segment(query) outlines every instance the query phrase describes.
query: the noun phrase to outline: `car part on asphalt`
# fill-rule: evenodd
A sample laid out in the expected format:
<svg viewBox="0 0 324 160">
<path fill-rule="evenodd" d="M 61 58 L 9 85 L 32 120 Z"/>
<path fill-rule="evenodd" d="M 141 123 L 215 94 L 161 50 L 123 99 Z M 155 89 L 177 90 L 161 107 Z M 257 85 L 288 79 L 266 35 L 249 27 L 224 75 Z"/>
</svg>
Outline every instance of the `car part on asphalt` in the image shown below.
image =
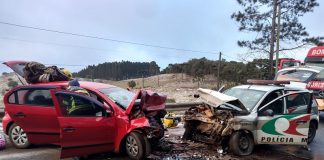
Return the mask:
<svg viewBox="0 0 324 160">
<path fill-rule="evenodd" d="M 164 118 L 163 120 L 163 124 L 166 128 L 175 127 L 177 126 L 180 121 L 181 123 L 181 116 L 175 114 L 171 112 L 168 112 Z"/>
</svg>

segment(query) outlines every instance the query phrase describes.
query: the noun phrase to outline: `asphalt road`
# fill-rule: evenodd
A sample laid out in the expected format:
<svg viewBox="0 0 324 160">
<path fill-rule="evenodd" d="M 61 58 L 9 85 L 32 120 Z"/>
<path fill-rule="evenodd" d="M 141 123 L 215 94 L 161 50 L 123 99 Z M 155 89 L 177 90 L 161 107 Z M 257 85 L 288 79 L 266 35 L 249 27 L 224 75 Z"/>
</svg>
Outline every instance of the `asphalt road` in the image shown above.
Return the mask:
<svg viewBox="0 0 324 160">
<path fill-rule="evenodd" d="M 284 159 L 293 159 L 291 160 L 300 159 L 324 159 L 324 113 L 320 113 L 320 124 L 317 133 L 313 143 L 308 148 L 300 146 L 294 146 L 272 145 L 260 145 L 255 148 L 254 152 L 251 156 L 243 157 L 236 157 L 229 154 L 222 157 L 222 159 Z M 0 151 L 0 160 L 27 160 L 31 159 L 36 160 L 55 160 L 59 159 L 59 154 L 60 152 L 59 147 L 50 145 L 38 146 L 34 146 L 29 149 L 16 149 L 8 143 L 5 150 Z M 106 154 L 96 155 L 89 157 L 89 159 L 128 159 L 121 155 L 110 154 Z M 179 128 L 169 130 L 169 135 L 176 135 L 180 136 L 183 132 L 183 128 L 179 127 Z M 1 123 L 0 126 L 0 134 L 3 134 L 2 129 Z M 173 157 L 164 157 L 164 159 L 169 159 Z M 70 160 L 69 158 L 64 160 Z"/>
</svg>

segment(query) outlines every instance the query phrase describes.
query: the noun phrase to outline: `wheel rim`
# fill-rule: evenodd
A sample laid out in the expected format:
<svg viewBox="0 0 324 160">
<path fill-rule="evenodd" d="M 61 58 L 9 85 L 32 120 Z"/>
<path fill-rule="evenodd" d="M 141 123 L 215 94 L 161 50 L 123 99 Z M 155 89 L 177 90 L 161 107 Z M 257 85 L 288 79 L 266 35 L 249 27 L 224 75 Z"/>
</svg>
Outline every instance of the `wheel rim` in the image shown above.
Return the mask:
<svg viewBox="0 0 324 160">
<path fill-rule="evenodd" d="M 239 140 L 239 147 L 243 150 L 247 150 L 249 146 L 249 141 L 247 136 L 243 135 L 242 135 Z"/>
<path fill-rule="evenodd" d="M 128 136 L 126 144 L 127 149 L 129 153 L 133 156 L 137 156 L 138 152 L 138 145 L 136 141 L 132 136 Z"/>
<path fill-rule="evenodd" d="M 27 135 L 20 126 L 15 126 L 12 130 L 11 134 L 11 138 L 14 143 L 19 146 L 25 145 L 28 141 Z"/>
</svg>

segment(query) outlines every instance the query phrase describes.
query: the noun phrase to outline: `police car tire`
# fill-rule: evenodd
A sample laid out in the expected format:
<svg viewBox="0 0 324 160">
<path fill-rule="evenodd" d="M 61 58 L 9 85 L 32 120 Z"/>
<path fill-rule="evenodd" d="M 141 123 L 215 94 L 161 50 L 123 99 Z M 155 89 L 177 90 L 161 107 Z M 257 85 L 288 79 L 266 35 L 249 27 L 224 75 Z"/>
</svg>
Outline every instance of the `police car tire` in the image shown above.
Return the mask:
<svg viewBox="0 0 324 160">
<path fill-rule="evenodd" d="M 21 128 L 21 127 L 19 126 L 15 123 L 14 123 L 10 126 L 8 134 L 9 135 L 9 139 L 11 143 L 15 148 L 20 149 L 25 149 L 29 147 L 30 145 L 29 141 L 28 140 L 28 136 L 25 132 L 26 136 L 26 138 L 25 138 L 27 141 L 26 140 L 24 144 L 20 144 L 20 145 L 15 143 L 13 139 L 13 133 L 14 129 L 18 127 Z"/>
<path fill-rule="evenodd" d="M 230 151 L 236 155 L 243 156 L 249 155 L 253 152 L 254 146 L 254 142 L 253 138 L 250 134 L 246 133 L 243 131 L 237 131 L 239 132 L 234 132 L 231 137 L 229 143 Z M 240 141 L 243 137 L 248 146 L 244 149 L 240 147 Z"/>
<path fill-rule="evenodd" d="M 308 138 L 308 144 L 312 143 L 316 135 L 316 126 L 315 122 L 311 122 L 309 127 L 309 134 L 313 134 L 311 135 L 309 135 Z M 310 132 L 311 129 L 313 131 Z"/>
<path fill-rule="evenodd" d="M 136 132 L 132 132 L 126 137 L 125 148 L 126 152 L 130 159 L 135 160 L 137 160 L 144 159 L 146 155 L 148 155 L 150 154 L 146 151 L 150 151 L 150 146 L 147 146 L 147 142 L 148 143 L 144 138 L 146 138 L 145 135 L 144 135 L 140 133 L 135 131 Z M 137 148 L 137 153 L 135 156 L 132 152 L 129 147 L 132 146 L 134 147 L 135 144 Z M 131 140 L 130 142 L 127 140 Z"/>
</svg>

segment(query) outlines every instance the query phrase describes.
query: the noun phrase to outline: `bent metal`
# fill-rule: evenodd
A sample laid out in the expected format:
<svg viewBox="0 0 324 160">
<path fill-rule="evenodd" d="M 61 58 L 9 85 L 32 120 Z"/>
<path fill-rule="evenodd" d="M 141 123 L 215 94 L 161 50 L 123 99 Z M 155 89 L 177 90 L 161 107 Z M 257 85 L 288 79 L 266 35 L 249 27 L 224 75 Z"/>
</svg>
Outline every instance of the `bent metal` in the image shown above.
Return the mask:
<svg viewBox="0 0 324 160">
<path fill-rule="evenodd" d="M 288 143 L 286 142 L 290 143 L 294 143 L 294 138 L 283 137 L 279 137 L 279 136 L 277 137 L 261 137 L 261 142 L 265 142 L 269 143 L 273 142 L 275 143 L 279 142 L 284 143 L 284 142 Z M 301 142 L 307 142 L 307 138 L 303 138 L 302 137 Z"/>
</svg>

